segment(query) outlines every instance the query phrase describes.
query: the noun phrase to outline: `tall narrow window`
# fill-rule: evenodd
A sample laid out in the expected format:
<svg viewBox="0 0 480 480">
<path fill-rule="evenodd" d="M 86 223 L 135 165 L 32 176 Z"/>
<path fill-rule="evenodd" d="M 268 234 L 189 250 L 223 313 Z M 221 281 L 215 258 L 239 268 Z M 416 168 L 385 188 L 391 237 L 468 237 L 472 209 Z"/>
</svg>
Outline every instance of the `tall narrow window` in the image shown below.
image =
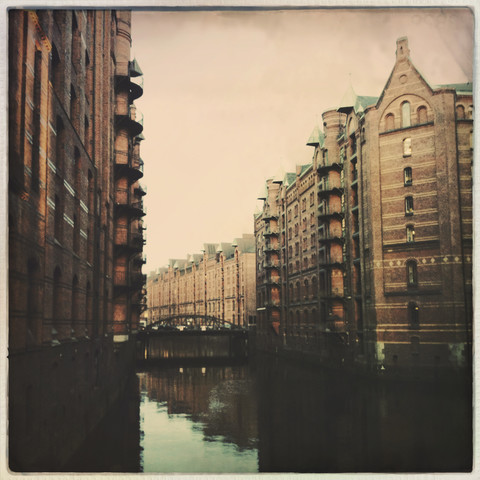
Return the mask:
<svg viewBox="0 0 480 480">
<path fill-rule="evenodd" d="M 395 118 L 393 114 L 389 113 L 385 118 L 385 130 L 393 130 L 395 127 Z"/>
<path fill-rule="evenodd" d="M 406 238 L 408 243 L 411 243 L 415 241 L 415 233 L 414 226 L 412 225 L 408 225 L 406 228 Z"/>
<path fill-rule="evenodd" d="M 412 168 L 410 167 L 406 167 L 404 170 L 404 185 L 407 186 L 411 186 L 412 184 Z"/>
<path fill-rule="evenodd" d="M 417 123 L 419 124 L 423 124 L 427 123 L 427 110 L 425 106 L 420 106 L 417 110 Z"/>
<path fill-rule="evenodd" d="M 77 275 L 74 275 L 72 283 L 72 287 L 71 310 L 71 315 L 70 317 L 71 327 L 70 335 L 73 339 L 78 333 L 78 321 L 81 309 L 81 305 L 79 303 L 80 294 L 79 289 L 78 279 Z"/>
<path fill-rule="evenodd" d="M 40 136 L 41 127 L 40 122 L 41 93 L 42 71 L 42 54 L 41 50 L 35 50 L 34 69 L 34 87 L 33 96 L 34 110 L 33 135 L 32 157 L 31 166 L 32 175 L 31 178 L 31 187 L 35 192 L 39 192 L 39 164 Z"/>
<path fill-rule="evenodd" d="M 473 105 L 471 105 L 468 107 L 467 114 L 467 118 L 469 119 L 473 119 L 473 113 L 474 109 Z"/>
<path fill-rule="evenodd" d="M 51 57 L 51 61 L 50 80 L 55 91 L 60 96 L 61 73 L 62 69 L 61 68 L 61 63 L 59 54 L 55 44 L 52 44 Z"/>
<path fill-rule="evenodd" d="M 54 220 L 54 236 L 60 243 L 62 239 L 63 214 L 63 205 L 58 196 L 56 194 L 54 200 L 55 205 Z"/>
<path fill-rule="evenodd" d="M 61 322 L 63 315 L 63 302 L 61 289 L 60 285 L 61 281 L 61 271 L 59 267 L 56 267 L 54 271 L 53 280 L 52 310 L 52 340 L 57 340 L 58 330 L 60 328 Z"/>
<path fill-rule="evenodd" d="M 403 156 L 410 156 L 412 153 L 411 138 L 405 138 L 403 141 Z"/>
<path fill-rule="evenodd" d="M 77 97 L 74 86 L 72 85 L 71 84 L 70 93 L 70 118 L 72 125 L 76 128 L 78 128 L 78 104 Z"/>
<path fill-rule="evenodd" d="M 407 286 L 409 287 L 413 287 L 417 285 L 417 265 L 416 261 L 412 260 L 408 260 L 406 265 L 407 267 Z"/>
<path fill-rule="evenodd" d="M 411 328 L 418 328 L 419 326 L 419 309 L 418 305 L 414 302 L 410 302 L 408 305 L 408 320 Z"/>
<path fill-rule="evenodd" d="M 414 211 L 413 201 L 413 197 L 409 196 L 405 198 L 405 215 L 413 215 Z"/>
<path fill-rule="evenodd" d="M 63 170 L 64 164 L 65 135 L 65 130 L 63 122 L 61 118 L 57 116 L 56 123 L 56 133 L 55 156 L 55 165 L 56 169 Z"/>
<path fill-rule="evenodd" d="M 411 111 L 410 104 L 409 102 L 405 102 L 401 104 L 402 122 L 402 127 L 407 127 L 411 126 Z"/>
</svg>

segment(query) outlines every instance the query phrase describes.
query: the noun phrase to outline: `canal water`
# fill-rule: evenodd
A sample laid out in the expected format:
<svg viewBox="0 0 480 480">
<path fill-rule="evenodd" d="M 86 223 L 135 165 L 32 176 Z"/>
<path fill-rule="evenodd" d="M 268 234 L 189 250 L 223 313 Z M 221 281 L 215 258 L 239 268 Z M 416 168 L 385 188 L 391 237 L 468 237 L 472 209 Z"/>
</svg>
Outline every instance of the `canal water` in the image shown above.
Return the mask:
<svg viewBox="0 0 480 480">
<path fill-rule="evenodd" d="M 322 473 L 333 472 L 427 472 L 470 471 L 472 463 L 471 386 L 462 383 L 441 385 L 430 382 L 376 382 L 287 362 L 270 356 L 262 356 L 242 365 L 145 365 L 139 369 L 124 397 L 112 409 L 109 415 L 65 469 L 72 471 L 138 472 L 153 473 L 241 473 L 274 472 Z"/>
</svg>

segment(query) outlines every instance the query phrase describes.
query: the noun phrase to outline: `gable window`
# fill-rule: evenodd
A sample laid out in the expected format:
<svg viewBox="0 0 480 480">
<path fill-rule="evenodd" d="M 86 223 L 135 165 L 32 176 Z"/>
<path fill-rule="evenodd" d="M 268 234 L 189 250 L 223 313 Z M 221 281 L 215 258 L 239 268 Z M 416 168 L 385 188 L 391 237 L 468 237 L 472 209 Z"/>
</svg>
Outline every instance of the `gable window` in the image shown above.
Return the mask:
<svg viewBox="0 0 480 480">
<path fill-rule="evenodd" d="M 402 122 L 402 127 L 407 127 L 411 126 L 411 111 L 410 104 L 409 102 L 405 102 L 401 104 Z"/>
<path fill-rule="evenodd" d="M 415 241 L 415 233 L 414 226 L 412 225 L 407 225 L 406 230 L 406 239 L 408 243 L 411 243 Z"/>
<path fill-rule="evenodd" d="M 395 124 L 395 119 L 393 114 L 391 113 L 389 113 L 385 118 L 385 130 L 393 130 L 395 127 L 394 122 Z"/>
<path fill-rule="evenodd" d="M 405 215 L 413 215 L 414 211 L 413 201 L 413 197 L 409 196 L 405 198 Z"/>
<path fill-rule="evenodd" d="M 417 110 L 417 123 L 422 124 L 427 123 L 427 108 L 424 106 L 420 106 Z"/>
<path fill-rule="evenodd" d="M 417 286 L 417 265 L 416 261 L 412 260 L 408 260 L 406 265 L 407 267 L 407 285 L 408 287 L 412 287 Z"/>
<path fill-rule="evenodd" d="M 411 156 L 412 153 L 411 138 L 405 138 L 403 141 L 403 156 Z"/>
<path fill-rule="evenodd" d="M 412 184 L 412 168 L 410 167 L 406 167 L 404 170 L 404 186 L 411 186 Z"/>
<path fill-rule="evenodd" d="M 457 105 L 456 110 L 456 118 L 459 119 L 464 119 L 465 117 L 465 108 L 462 106 L 464 105 Z"/>
</svg>

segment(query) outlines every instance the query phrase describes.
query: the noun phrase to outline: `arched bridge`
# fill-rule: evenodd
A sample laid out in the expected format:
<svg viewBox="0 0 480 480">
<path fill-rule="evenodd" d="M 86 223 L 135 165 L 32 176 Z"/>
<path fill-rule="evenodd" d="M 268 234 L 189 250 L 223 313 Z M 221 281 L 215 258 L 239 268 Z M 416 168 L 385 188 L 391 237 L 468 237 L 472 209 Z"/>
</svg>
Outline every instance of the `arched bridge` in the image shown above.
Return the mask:
<svg viewBox="0 0 480 480">
<path fill-rule="evenodd" d="M 205 315 L 173 315 L 159 319 L 137 333 L 138 360 L 182 361 L 191 360 L 211 361 L 246 358 L 248 347 L 248 333 L 247 329 L 216 317 Z"/>
<path fill-rule="evenodd" d="M 195 330 L 199 331 L 224 330 L 245 330 L 244 326 L 237 325 L 214 316 L 204 315 L 182 314 L 180 315 L 173 315 L 161 318 L 145 327 L 144 331 L 151 332 L 162 330 L 171 330 L 175 329 L 181 331 L 186 331 Z"/>
</svg>

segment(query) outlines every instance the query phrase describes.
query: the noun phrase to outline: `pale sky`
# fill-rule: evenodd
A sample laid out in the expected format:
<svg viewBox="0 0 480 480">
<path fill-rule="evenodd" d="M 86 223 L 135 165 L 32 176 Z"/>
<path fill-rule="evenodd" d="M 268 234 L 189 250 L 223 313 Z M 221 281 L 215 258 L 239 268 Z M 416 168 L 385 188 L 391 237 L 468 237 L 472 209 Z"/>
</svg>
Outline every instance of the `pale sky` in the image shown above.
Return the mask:
<svg viewBox="0 0 480 480">
<path fill-rule="evenodd" d="M 328 10 L 299 11 L 229 11 L 219 12 L 177 11 L 173 12 L 139 11 L 133 13 L 133 52 L 144 73 L 144 95 L 135 103 L 144 116 L 144 140 L 140 153 L 145 163 L 145 176 L 141 181 L 146 187 L 147 263 L 145 273 L 165 265 L 169 258 L 185 258 L 188 253 L 199 253 L 204 243 L 230 242 L 244 233 L 253 233 L 253 214 L 258 203 L 257 198 L 267 179 L 282 170 L 295 171 L 295 165 L 311 162 L 313 148 L 305 144 L 322 112 L 338 105 L 350 82 L 358 95 L 380 96 L 394 64 L 397 37 L 408 36 L 412 62 L 431 85 L 472 81 L 473 53 L 473 16 L 468 9 Z"/>
</svg>

